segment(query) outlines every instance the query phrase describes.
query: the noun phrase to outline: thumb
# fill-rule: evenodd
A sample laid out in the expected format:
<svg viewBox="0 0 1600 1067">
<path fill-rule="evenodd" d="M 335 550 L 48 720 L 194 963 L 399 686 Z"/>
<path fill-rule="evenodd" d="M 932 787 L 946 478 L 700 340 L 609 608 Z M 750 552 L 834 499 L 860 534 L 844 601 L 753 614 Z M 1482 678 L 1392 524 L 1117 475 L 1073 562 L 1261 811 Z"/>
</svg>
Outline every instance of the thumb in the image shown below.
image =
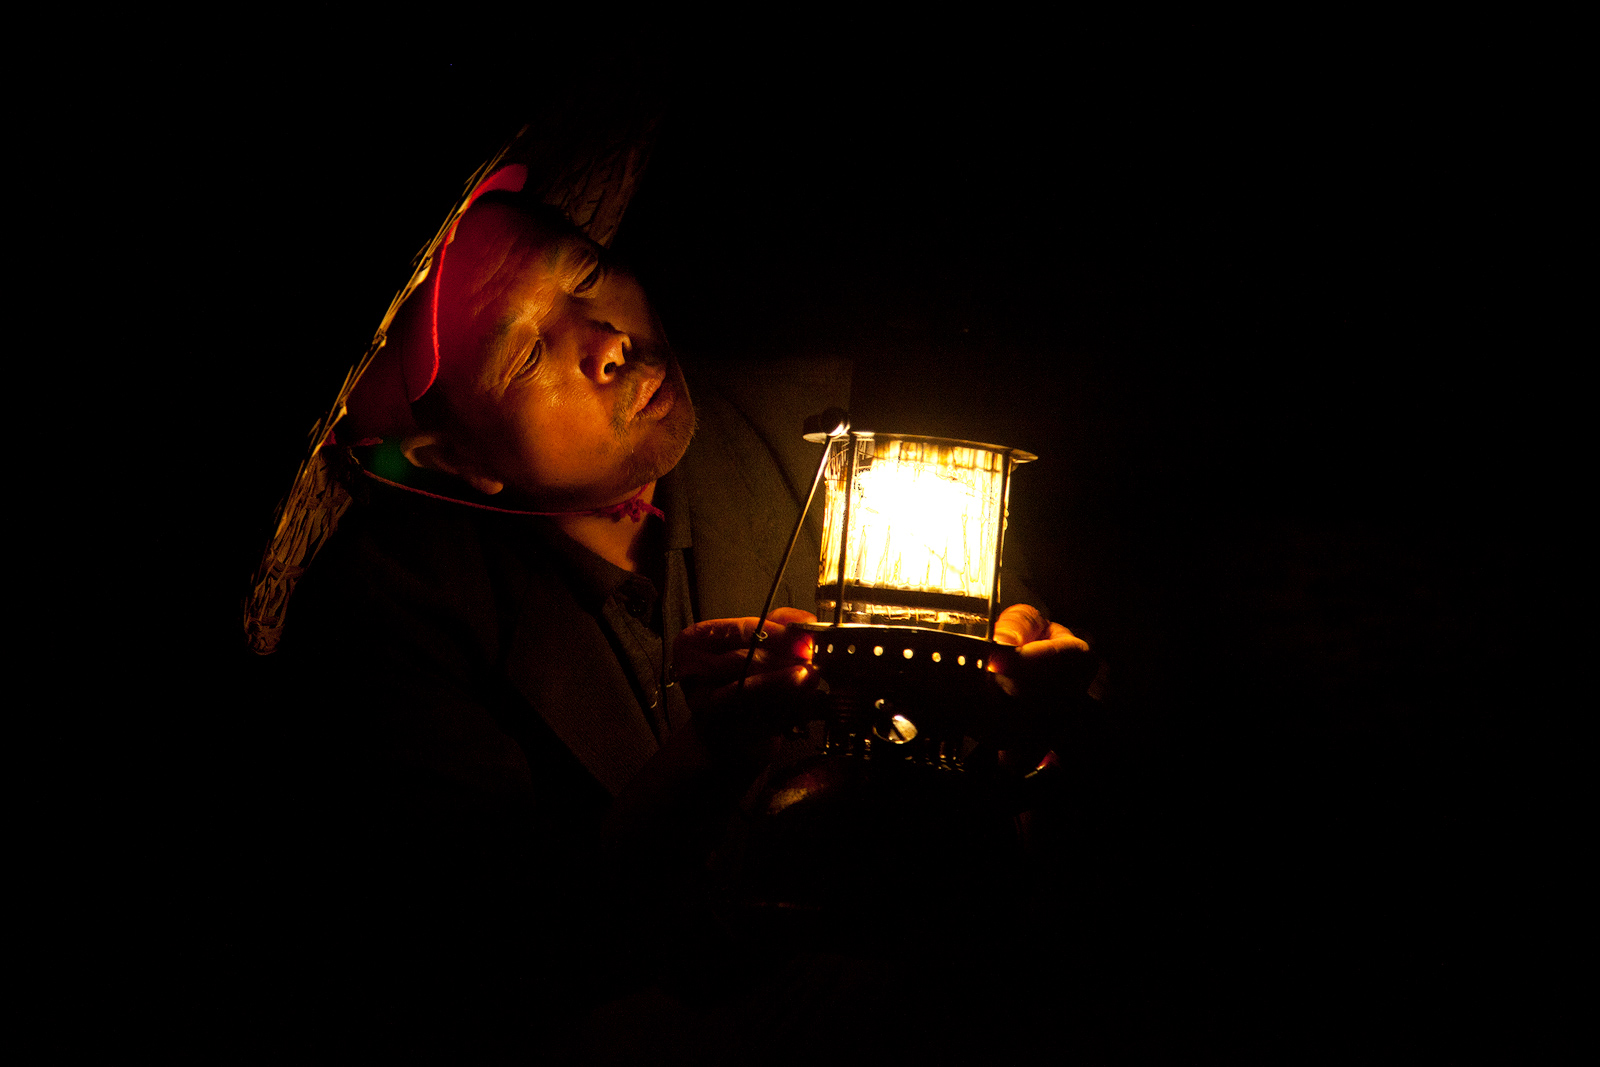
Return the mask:
<svg viewBox="0 0 1600 1067">
<path fill-rule="evenodd" d="M 1018 604 L 1005 609 L 995 621 L 994 641 L 1002 645 L 1020 646 L 1042 638 L 1048 633 L 1049 625 L 1040 610 L 1025 604 Z"/>
</svg>

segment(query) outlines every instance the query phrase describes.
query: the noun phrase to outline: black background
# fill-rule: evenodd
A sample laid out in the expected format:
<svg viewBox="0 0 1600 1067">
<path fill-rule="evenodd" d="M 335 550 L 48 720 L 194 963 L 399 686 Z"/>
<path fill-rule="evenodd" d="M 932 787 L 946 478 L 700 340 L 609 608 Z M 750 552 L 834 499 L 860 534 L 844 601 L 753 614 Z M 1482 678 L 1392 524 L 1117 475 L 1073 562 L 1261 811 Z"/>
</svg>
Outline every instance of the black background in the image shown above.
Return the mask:
<svg viewBox="0 0 1600 1067">
<path fill-rule="evenodd" d="M 1182 25 L 1040 36 L 1020 32 L 712 55 L 647 40 L 561 67 L 455 56 L 353 81 L 346 65 L 270 64 L 212 72 L 177 91 L 184 159 L 173 288 L 191 301 L 192 359 L 206 383 L 183 454 L 206 498 L 184 498 L 187 546 L 172 560 L 187 598 L 163 670 L 188 728 L 176 839 L 201 863 L 186 890 L 223 989 L 246 980 L 262 950 L 251 929 L 275 876 L 273 772 L 251 753 L 257 719 L 237 606 L 311 427 L 467 175 L 518 126 L 528 95 L 620 78 L 658 88 L 666 116 L 659 147 L 615 245 L 645 279 L 679 348 L 710 365 L 816 353 L 853 359 L 856 425 L 1016 444 L 1040 455 L 1015 481 L 1012 530 L 1056 619 L 1087 635 L 1111 667 L 1108 722 L 1077 762 L 1081 786 L 1014 932 L 1054 975 L 1027 1007 L 1056 1046 L 1093 1062 L 1198 1058 L 1399 1059 L 1526 1038 L 1504 958 L 1522 939 L 1503 876 L 1519 832 L 1508 791 L 1524 757 L 1510 733 L 1523 693 L 1498 635 L 1521 589 L 1515 544 L 1534 491 L 1522 476 L 1539 416 L 1522 384 L 1529 280 L 1518 244 L 1534 213 L 1509 161 L 1535 139 L 1493 49 L 1435 33 L 1301 26 L 1243 38 L 1227 27 Z"/>
</svg>

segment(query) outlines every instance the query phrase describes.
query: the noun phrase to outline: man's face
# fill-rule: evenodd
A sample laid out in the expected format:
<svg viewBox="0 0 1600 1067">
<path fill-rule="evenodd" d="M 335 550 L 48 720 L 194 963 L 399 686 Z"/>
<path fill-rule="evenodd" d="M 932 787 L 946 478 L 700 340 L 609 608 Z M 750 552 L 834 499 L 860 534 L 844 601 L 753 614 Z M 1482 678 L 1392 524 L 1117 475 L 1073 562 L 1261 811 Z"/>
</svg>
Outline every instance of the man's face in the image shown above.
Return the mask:
<svg viewBox="0 0 1600 1067">
<path fill-rule="evenodd" d="M 639 284 L 627 274 L 602 266 L 598 249 L 578 232 L 529 218 L 503 204 L 477 205 L 463 220 L 445 258 L 439 309 L 440 369 L 438 383 L 454 416 L 458 447 L 489 475 L 551 510 L 597 507 L 621 501 L 678 464 L 694 431 L 694 411 L 677 363 L 667 350 L 655 316 Z"/>
</svg>

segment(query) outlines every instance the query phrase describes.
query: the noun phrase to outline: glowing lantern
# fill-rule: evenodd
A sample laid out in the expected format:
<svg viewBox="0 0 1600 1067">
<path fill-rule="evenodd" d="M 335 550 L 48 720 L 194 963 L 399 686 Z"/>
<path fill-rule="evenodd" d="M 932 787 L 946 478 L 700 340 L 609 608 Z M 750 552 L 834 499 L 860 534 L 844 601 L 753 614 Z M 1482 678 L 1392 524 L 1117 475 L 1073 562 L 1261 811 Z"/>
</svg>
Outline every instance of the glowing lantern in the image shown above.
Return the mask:
<svg viewBox="0 0 1600 1067">
<path fill-rule="evenodd" d="M 814 633 L 813 661 L 828 683 L 831 705 L 827 752 L 873 760 L 891 759 L 959 770 L 963 715 L 981 704 L 1000 597 L 999 580 L 1012 467 L 1038 458 L 1013 448 L 956 440 L 854 431 L 842 418 L 836 428 L 806 434 L 808 440 L 830 445 L 819 474 L 827 484 L 818 596 L 818 623 L 804 627 Z"/>
</svg>

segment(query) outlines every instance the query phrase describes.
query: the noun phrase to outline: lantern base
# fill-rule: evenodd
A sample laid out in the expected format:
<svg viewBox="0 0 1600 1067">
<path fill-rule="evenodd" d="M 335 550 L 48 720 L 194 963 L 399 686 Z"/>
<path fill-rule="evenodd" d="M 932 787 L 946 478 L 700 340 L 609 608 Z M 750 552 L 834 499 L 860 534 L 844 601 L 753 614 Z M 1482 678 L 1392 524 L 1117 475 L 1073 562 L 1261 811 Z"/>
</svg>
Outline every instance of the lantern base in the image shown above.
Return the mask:
<svg viewBox="0 0 1600 1067">
<path fill-rule="evenodd" d="M 988 602 L 979 598 L 918 594 L 900 590 L 876 590 L 850 585 L 842 613 L 843 625 L 924 629 L 981 638 L 987 635 L 989 627 Z M 825 618 L 835 616 L 837 605 L 834 586 L 818 592 L 818 615 Z"/>
<path fill-rule="evenodd" d="M 833 625 L 806 622 L 796 626 L 813 635 L 812 661 L 828 686 L 830 706 L 825 753 L 869 761 L 907 762 L 947 771 L 961 771 L 967 720 L 982 704 L 992 682 L 987 676 L 987 662 L 999 645 L 979 637 L 907 626 Z"/>
</svg>

